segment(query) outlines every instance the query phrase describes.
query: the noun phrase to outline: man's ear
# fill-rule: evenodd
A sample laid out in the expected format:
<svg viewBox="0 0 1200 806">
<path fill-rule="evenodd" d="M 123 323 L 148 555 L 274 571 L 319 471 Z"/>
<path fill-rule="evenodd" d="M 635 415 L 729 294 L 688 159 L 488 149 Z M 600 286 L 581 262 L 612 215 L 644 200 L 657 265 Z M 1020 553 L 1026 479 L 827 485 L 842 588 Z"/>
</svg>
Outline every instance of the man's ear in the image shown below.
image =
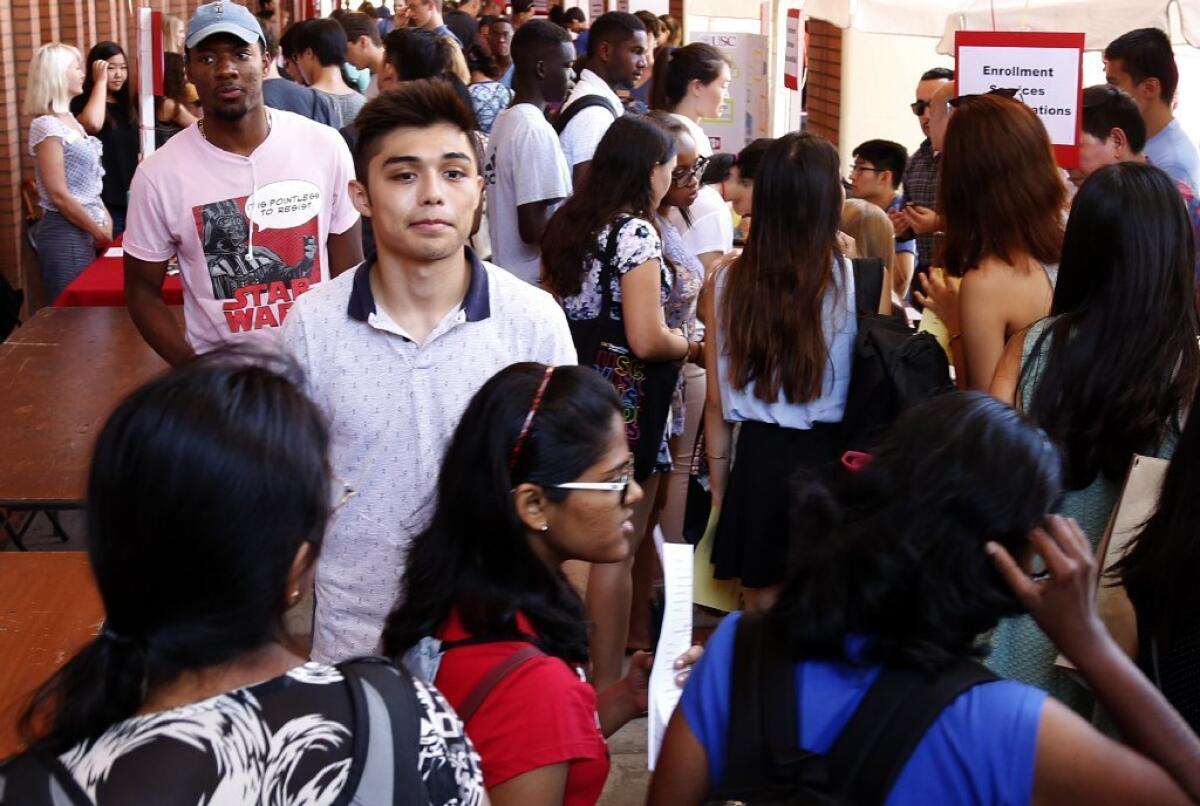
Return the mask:
<svg viewBox="0 0 1200 806">
<path fill-rule="evenodd" d="M 363 217 L 370 218 L 372 214 L 369 193 L 367 186 L 363 183 L 356 179 L 349 182 L 349 192 L 353 206 Z"/>
<path fill-rule="evenodd" d="M 1109 139 L 1112 142 L 1116 157 L 1120 160 L 1126 159 L 1131 151 L 1127 134 L 1120 127 L 1113 127 L 1109 134 Z"/>
</svg>

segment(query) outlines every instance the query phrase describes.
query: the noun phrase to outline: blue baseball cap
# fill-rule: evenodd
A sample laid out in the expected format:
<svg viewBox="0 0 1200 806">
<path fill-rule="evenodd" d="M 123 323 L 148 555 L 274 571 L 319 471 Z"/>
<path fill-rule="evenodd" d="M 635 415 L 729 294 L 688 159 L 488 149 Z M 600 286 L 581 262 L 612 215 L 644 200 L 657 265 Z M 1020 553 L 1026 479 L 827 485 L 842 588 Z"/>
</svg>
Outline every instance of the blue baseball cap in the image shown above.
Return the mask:
<svg viewBox="0 0 1200 806">
<path fill-rule="evenodd" d="M 219 33 L 228 33 L 248 43 L 261 42 L 265 47 L 265 38 L 258 20 L 245 6 L 226 0 L 201 4 L 188 22 L 185 40 L 185 47 L 191 49 L 210 36 Z"/>
</svg>

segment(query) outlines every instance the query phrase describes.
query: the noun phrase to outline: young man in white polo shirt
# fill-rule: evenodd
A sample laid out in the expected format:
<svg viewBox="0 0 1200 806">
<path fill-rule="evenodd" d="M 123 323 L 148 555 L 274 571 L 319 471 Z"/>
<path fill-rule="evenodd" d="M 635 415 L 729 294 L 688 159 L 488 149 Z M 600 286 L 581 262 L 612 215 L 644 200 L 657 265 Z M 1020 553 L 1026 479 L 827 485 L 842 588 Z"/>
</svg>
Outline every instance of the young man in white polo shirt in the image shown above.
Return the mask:
<svg viewBox="0 0 1200 806">
<path fill-rule="evenodd" d="M 329 662 L 375 652 L 386 616 L 400 595 L 402 570 L 410 540 L 426 525 L 444 447 L 470 398 L 492 374 L 514 362 L 535 361 L 555 365 L 577 362 L 564 313 L 550 295 L 477 258 L 466 245 L 483 187 L 470 134 L 474 117 L 447 82 L 423 80 L 410 82 L 369 102 L 357 118 L 359 137 L 354 157 L 358 179 L 350 185 L 357 210 L 373 221 L 378 256 L 304 296 L 291 312 L 284 329 L 284 343 L 307 373 L 308 392 L 331 420 L 333 470 L 340 482 L 355 493 L 333 515 L 317 567 L 313 657 Z"/>
<path fill-rule="evenodd" d="M 614 89 L 631 90 L 647 67 L 648 37 L 643 23 L 633 14 L 613 10 L 598 17 L 589 30 L 586 61 L 574 89 L 560 111 L 558 126 L 562 148 L 573 173 L 574 186 L 579 186 L 581 177 L 589 164 L 600 141 L 613 121 L 623 113 L 623 106 Z"/>
</svg>

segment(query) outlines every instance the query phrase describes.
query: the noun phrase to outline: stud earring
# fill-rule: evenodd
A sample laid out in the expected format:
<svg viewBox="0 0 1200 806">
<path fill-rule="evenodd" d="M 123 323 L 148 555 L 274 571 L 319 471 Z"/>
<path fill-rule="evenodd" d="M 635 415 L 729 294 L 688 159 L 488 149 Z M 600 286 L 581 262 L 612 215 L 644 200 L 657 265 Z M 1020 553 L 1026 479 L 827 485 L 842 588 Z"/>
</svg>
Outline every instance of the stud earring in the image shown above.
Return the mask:
<svg viewBox="0 0 1200 806">
<path fill-rule="evenodd" d="M 541 525 L 540 532 L 545 533 L 549 531 L 549 527 L 548 523 Z"/>
</svg>

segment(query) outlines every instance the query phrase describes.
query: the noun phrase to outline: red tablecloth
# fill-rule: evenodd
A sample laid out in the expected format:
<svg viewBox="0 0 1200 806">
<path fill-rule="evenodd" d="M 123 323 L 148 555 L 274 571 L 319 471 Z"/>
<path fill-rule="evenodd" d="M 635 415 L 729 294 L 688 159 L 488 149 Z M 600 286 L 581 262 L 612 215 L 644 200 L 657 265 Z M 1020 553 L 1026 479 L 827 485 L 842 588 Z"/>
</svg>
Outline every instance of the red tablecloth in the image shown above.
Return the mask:
<svg viewBox="0 0 1200 806">
<path fill-rule="evenodd" d="M 54 303 L 54 307 L 98 307 L 102 306 L 117 307 L 126 305 L 124 289 L 123 256 L 107 257 L 102 255 L 85 269 L 62 293 Z M 170 305 L 182 305 L 182 287 L 179 275 L 168 275 L 165 279 L 163 290 L 164 301 Z"/>
</svg>

